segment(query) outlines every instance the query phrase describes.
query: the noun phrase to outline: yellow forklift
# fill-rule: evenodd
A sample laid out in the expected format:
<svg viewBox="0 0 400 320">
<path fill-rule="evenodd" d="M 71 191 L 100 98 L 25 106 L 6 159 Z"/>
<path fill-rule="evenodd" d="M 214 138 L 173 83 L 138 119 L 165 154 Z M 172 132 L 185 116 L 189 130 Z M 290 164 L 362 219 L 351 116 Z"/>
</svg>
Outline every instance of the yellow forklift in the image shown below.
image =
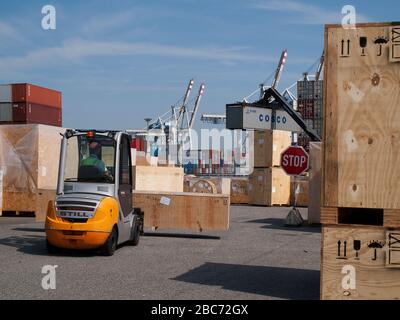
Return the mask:
<svg viewBox="0 0 400 320">
<path fill-rule="evenodd" d="M 60 248 L 81 250 L 99 248 L 102 254 L 109 256 L 113 255 L 118 245 L 127 242 L 137 246 L 143 230 L 143 213 L 139 208 L 134 208 L 132 196 L 133 186 L 131 151 L 131 138 L 129 133 L 118 131 L 80 130 L 68 129 L 63 136 L 61 149 L 56 200 L 48 209 L 45 225 L 47 250 L 51 253 L 57 252 Z"/>
</svg>

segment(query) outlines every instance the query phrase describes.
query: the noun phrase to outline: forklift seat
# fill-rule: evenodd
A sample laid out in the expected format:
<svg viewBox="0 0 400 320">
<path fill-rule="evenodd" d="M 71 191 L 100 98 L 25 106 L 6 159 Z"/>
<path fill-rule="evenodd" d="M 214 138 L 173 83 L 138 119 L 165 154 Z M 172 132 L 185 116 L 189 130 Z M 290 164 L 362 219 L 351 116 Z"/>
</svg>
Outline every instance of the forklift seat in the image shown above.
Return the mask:
<svg viewBox="0 0 400 320">
<path fill-rule="evenodd" d="M 99 178 L 103 177 L 103 173 L 95 166 L 80 166 L 79 169 L 78 174 L 78 178 L 81 179 L 92 179 Z"/>
</svg>

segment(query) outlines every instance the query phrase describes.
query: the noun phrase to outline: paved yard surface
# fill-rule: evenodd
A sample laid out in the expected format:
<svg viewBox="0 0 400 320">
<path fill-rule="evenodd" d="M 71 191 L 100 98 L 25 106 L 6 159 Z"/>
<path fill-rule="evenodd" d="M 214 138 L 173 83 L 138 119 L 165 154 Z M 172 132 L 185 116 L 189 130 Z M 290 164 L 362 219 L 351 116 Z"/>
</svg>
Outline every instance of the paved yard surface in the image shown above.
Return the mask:
<svg viewBox="0 0 400 320">
<path fill-rule="evenodd" d="M 43 224 L 34 222 L 32 218 L 20 218 L 0 217 L 0 299 L 319 299 L 320 228 L 314 227 L 288 228 L 284 227 L 284 219 L 289 209 L 285 208 L 240 207 L 231 207 L 231 229 L 227 232 L 198 234 L 174 233 L 170 231 L 147 232 L 141 239 L 138 247 L 124 246 L 118 249 L 113 257 L 101 257 L 93 253 L 65 253 L 55 256 L 50 256 L 45 249 L 45 235 L 43 231 Z M 42 277 L 41 270 L 43 265 L 57 265 L 56 290 L 43 290 L 41 286 Z M 302 214 L 306 218 L 307 210 L 302 210 Z"/>
</svg>

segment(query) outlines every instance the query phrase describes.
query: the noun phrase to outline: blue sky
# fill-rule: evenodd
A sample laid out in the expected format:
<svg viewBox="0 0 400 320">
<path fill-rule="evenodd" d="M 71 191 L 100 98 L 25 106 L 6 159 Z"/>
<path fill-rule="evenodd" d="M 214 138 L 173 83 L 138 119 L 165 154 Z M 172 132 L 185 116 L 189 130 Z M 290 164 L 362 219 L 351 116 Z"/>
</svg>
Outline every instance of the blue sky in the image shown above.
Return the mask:
<svg viewBox="0 0 400 320">
<path fill-rule="evenodd" d="M 0 8 L 0 83 L 29 82 L 63 91 L 63 110 L 64 126 L 83 128 L 144 128 L 144 117 L 153 118 L 165 112 L 183 95 L 189 79 L 195 78 L 195 92 L 202 81 L 206 84 L 206 91 L 199 113 L 224 113 L 225 104 L 240 100 L 255 90 L 275 69 L 282 50 L 287 48 L 289 53 L 287 64 L 279 88 L 284 89 L 296 81 L 321 55 L 323 48 L 323 24 L 328 23 L 341 23 L 341 9 L 346 3 L 356 7 L 359 21 L 399 21 L 400 1 L 344 1 L 252 0 L 201 0 L 152 0 L 142 1 L 114 0 L 60 1 L 50 0 L 17 1 L 1 0 Z M 44 31 L 41 27 L 42 14 L 40 9 L 47 4 L 55 5 L 57 16 L 57 30 Z"/>
</svg>

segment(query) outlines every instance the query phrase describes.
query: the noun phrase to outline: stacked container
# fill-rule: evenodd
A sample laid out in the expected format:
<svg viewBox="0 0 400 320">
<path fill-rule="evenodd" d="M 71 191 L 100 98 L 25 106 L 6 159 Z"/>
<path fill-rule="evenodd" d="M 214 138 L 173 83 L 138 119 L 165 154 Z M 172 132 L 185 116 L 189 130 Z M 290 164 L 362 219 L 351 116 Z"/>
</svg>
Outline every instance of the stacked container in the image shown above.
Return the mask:
<svg viewBox="0 0 400 320">
<path fill-rule="evenodd" d="M 0 85 L 0 124 L 43 124 L 61 127 L 62 125 L 62 101 L 61 92 L 50 89 L 37 86 L 31 84 L 23 83 L 21 84 Z"/>
<path fill-rule="evenodd" d="M 192 150 L 185 154 L 183 161 L 184 169 L 186 174 L 193 174 L 199 176 L 206 175 L 204 176 L 215 175 L 235 175 L 235 166 L 233 162 L 234 155 L 233 151 L 227 150 Z"/>
<path fill-rule="evenodd" d="M 312 81 L 305 79 L 297 83 L 298 101 L 298 111 L 305 122 L 307 126 L 315 130 L 320 137 L 322 137 L 323 125 L 323 81 Z M 299 134 L 298 144 L 304 147 L 308 150 L 310 141 L 309 137 L 305 134 Z"/>
</svg>

